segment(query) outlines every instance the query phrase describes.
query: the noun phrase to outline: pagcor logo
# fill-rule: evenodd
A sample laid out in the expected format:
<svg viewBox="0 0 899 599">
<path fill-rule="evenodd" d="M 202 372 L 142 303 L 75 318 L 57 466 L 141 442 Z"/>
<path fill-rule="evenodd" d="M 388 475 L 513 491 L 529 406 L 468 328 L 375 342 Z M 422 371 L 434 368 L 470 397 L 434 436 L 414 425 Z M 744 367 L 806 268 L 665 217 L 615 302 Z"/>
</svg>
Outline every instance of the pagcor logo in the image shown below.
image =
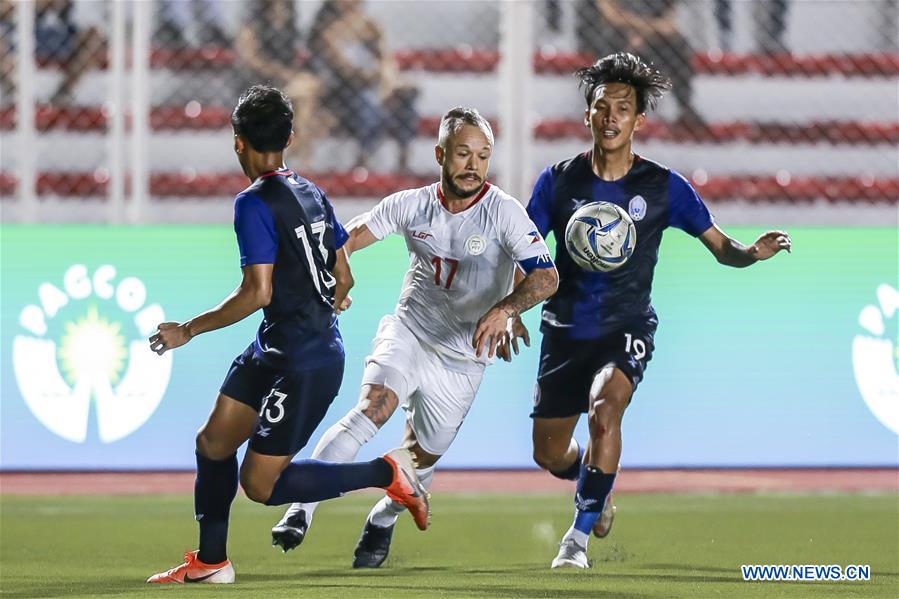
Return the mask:
<svg viewBox="0 0 899 599">
<path fill-rule="evenodd" d="M 877 305 L 867 305 L 861 311 L 858 318 L 859 325 L 867 332 L 855 336 L 852 347 L 853 368 L 856 382 L 863 399 L 874 416 L 885 426 L 899 435 L 899 375 L 897 369 L 899 358 L 899 346 L 891 336 L 889 325 L 895 329 L 896 321 L 894 317 L 899 306 L 899 291 L 886 283 L 877 287 Z"/>
<path fill-rule="evenodd" d="M 61 288 L 49 282 L 40 283 L 37 290 L 38 304 L 27 305 L 20 313 L 19 322 L 24 331 L 13 339 L 13 366 L 19 389 L 29 409 L 42 424 L 58 436 L 76 443 L 85 442 L 90 423 L 91 405 L 95 405 L 96 429 L 101 442 L 108 443 L 124 438 L 142 426 L 154 412 L 162 398 L 170 378 L 172 363 L 171 352 L 159 357 L 150 350 L 146 339 L 165 318 L 163 308 L 157 303 L 147 304 L 147 291 L 143 282 L 134 277 L 126 277 L 116 282 L 116 268 L 111 265 L 102 265 L 91 274 L 85 265 L 77 264 L 65 270 Z"/>
</svg>

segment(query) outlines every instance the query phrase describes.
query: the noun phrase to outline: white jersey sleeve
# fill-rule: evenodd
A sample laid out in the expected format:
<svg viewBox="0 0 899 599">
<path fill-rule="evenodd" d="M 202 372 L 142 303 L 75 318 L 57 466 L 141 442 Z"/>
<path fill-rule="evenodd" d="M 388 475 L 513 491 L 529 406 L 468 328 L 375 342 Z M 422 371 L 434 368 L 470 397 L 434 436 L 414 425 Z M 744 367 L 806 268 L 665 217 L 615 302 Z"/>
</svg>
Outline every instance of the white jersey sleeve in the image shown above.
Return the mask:
<svg viewBox="0 0 899 599">
<path fill-rule="evenodd" d="M 552 265 L 548 248 L 534 223 L 530 218 L 522 205 L 513 198 L 509 197 L 506 201 L 500 203 L 501 210 L 498 216 L 499 241 L 506 253 L 517 263 L 535 263 L 534 266 L 541 265 L 548 266 Z"/>
<path fill-rule="evenodd" d="M 377 204 L 368 214 L 366 224 L 369 230 L 377 239 L 381 240 L 391 233 L 403 233 L 408 226 L 409 222 L 414 215 L 414 209 L 416 204 L 406 191 L 390 195 Z"/>
</svg>

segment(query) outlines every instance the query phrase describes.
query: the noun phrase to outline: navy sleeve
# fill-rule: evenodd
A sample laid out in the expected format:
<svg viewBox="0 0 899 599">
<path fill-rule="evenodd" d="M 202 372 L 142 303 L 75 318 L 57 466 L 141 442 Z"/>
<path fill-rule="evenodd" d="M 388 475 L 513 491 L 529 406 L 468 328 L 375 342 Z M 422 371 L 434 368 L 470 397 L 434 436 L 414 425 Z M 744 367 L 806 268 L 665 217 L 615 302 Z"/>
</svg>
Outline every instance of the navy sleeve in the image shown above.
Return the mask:
<svg viewBox="0 0 899 599">
<path fill-rule="evenodd" d="M 327 208 L 332 228 L 334 232 L 334 237 L 335 249 L 339 249 L 343 247 L 349 236 L 346 230 L 336 217 L 333 208 L 327 198 L 323 195 L 324 202 Z"/>
<path fill-rule="evenodd" d="M 278 238 L 274 223 L 274 217 L 268 206 L 257 196 L 250 193 L 240 193 L 235 200 L 235 206 L 234 227 L 240 252 L 240 263 L 241 267 L 253 264 L 274 264 L 278 247 Z"/>
<path fill-rule="evenodd" d="M 669 214 L 668 225 L 682 230 L 695 237 L 699 236 L 711 227 L 714 223 L 714 219 L 704 203 L 690 183 L 680 174 L 672 170 L 669 174 L 668 194 L 669 202 Z"/>
<path fill-rule="evenodd" d="M 552 167 L 547 167 L 540 174 L 535 185 L 527 210 L 528 215 L 535 224 L 542 237 L 546 237 L 550 231 L 551 227 L 551 205 L 553 189 L 553 178 Z"/>
<path fill-rule="evenodd" d="M 339 249 L 343 247 L 349 237 L 348 233 L 332 212 L 331 219 L 335 237 L 335 249 Z"/>
<path fill-rule="evenodd" d="M 345 244 L 349 237 L 348 233 L 343 226 L 337 219 L 333 209 L 333 207 L 324 191 L 319 187 L 315 186 L 321 195 L 324 206 L 334 234 L 335 249 L 340 249 Z"/>
</svg>

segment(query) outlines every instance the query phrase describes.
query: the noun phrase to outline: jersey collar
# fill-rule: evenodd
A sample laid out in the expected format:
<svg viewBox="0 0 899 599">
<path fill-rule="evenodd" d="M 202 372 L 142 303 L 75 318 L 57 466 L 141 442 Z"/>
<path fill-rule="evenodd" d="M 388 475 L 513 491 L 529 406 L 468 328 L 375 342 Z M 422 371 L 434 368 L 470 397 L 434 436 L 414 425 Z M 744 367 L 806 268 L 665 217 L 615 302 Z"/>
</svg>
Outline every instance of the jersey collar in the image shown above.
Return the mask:
<svg viewBox="0 0 899 599">
<path fill-rule="evenodd" d="M 488 192 L 491 186 L 490 182 L 485 182 L 481 190 L 477 195 L 472 203 L 464 210 L 458 214 L 464 213 L 469 210 L 479 202 Z M 436 185 L 436 194 L 442 206 L 448 211 L 449 211 L 442 191 L 440 182 L 438 181 Z"/>
<path fill-rule="evenodd" d="M 268 178 L 274 176 L 291 176 L 294 174 L 292 170 L 285 168 L 260 174 L 257 179 L 261 179 Z"/>
</svg>

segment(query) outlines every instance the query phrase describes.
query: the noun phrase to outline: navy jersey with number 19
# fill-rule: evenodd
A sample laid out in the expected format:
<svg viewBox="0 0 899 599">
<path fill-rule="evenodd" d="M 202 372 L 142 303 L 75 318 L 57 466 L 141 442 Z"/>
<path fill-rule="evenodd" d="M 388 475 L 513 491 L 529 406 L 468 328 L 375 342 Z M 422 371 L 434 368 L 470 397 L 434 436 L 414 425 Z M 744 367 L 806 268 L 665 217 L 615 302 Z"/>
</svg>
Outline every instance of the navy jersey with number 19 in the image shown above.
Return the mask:
<svg viewBox="0 0 899 599">
<path fill-rule="evenodd" d="M 615 181 L 603 181 L 592 172 L 592 150 L 547 168 L 538 177 L 527 211 L 544 238 L 551 230 L 556 238 L 556 264 L 560 277 L 558 292 L 544 304 L 542 327 L 544 334 L 571 339 L 596 339 L 619 331 L 624 327 L 640 321 L 655 325 L 656 317 L 650 298 L 653 276 L 663 231 L 670 226 L 679 228 L 694 236 L 699 236 L 713 225 L 714 220 L 692 186 L 679 173 L 636 155 L 633 166 L 625 176 Z M 589 272 L 579 267 L 570 257 L 564 243 L 565 228 L 573 212 L 583 205 L 599 201 L 611 202 L 625 209 L 634 221 L 637 241 L 633 254 L 625 265 L 611 272 Z"/>
<path fill-rule="evenodd" d="M 234 226 L 239 246 L 241 267 L 254 264 L 273 264 L 271 303 L 263 309 L 264 319 L 258 330 L 255 343 L 255 352 L 264 363 L 273 368 L 288 371 L 301 371 L 320 367 L 344 359 L 343 346 L 332 305 L 335 280 L 331 273 L 336 259 L 336 252 L 346 241 L 347 233 L 335 217 L 331 206 L 324 193 L 312 183 L 288 170 L 282 170 L 260 175 L 253 184 L 236 197 Z"/>
</svg>

